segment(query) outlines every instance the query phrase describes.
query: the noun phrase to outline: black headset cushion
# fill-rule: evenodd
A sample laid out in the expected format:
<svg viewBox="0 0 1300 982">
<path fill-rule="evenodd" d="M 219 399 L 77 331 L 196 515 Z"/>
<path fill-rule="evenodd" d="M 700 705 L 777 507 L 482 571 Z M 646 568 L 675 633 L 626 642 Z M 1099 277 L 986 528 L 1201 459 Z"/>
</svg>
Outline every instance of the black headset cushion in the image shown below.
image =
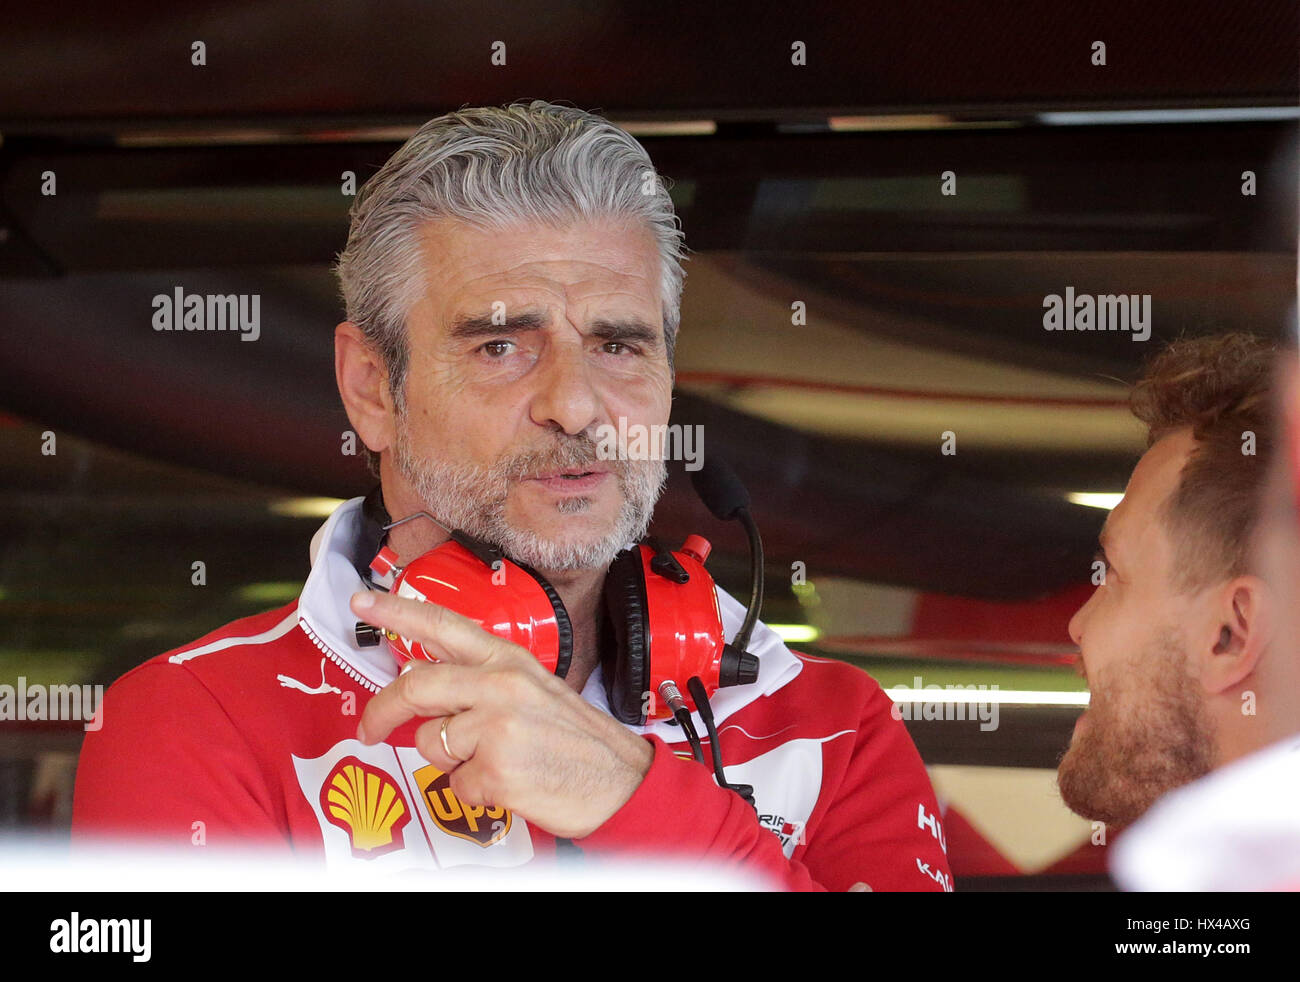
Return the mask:
<svg viewBox="0 0 1300 982">
<path fill-rule="evenodd" d="M 556 619 L 558 636 L 558 657 L 554 674 L 561 678 L 566 678 L 570 667 L 573 648 L 573 635 L 571 623 L 565 607 L 557 591 L 541 573 L 524 563 L 515 563 L 530 575 L 544 592 L 551 604 Z"/>
<path fill-rule="evenodd" d="M 650 660 L 647 604 L 643 564 L 639 547 L 618 553 L 611 565 L 604 587 L 605 613 L 602 630 L 602 673 L 612 715 L 624 724 L 643 725 L 646 721 L 644 696 L 650 685 Z"/>
</svg>

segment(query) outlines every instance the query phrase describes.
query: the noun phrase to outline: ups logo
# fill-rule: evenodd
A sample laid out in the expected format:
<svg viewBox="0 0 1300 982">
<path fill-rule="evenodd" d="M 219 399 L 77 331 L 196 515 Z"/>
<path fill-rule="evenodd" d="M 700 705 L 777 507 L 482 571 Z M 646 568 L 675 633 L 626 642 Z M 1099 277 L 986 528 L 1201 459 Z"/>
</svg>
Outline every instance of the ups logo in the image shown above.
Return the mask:
<svg viewBox="0 0 1300 982">
<path fill-rule="evenodd" d="M 450 785 L 450 776 L 431 765 L 415 770 L 413 775 L 430 815 L 439 828 L 451 835 L 467 840 L 485 848 L 499 841 L 507 835 L 511 826 L 511 813 L 503 808 L 464 804 L 456 796 Z"/>
</svg>

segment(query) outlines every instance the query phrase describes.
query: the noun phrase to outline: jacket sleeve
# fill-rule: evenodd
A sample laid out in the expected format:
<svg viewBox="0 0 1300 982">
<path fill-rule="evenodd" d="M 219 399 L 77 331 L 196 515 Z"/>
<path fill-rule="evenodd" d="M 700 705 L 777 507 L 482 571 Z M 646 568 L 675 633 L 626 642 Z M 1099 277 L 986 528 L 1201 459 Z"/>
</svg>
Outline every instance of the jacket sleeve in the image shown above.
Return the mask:
<svg viewBox="0 0 1300 982">
<path fill-rule="evenodd" d="M 72 833 L 74 842 L 110 838 L 129 838 L 160 845 L 228 845 L 255 842 L 284 845 L 288 837 L 275 816 L 279 811 L 257 766 L 254 752 L 215 697 L 187 667 L 152 661 L 124 675 L 105 692 L 98 731 L 87 731 L 78 764 L 74 794 Z"/>
<path fill-rule="evenodd" d="M 575 843 L 588 853 L 654 856 L 691 861 L 709 860 L 721 871 L 753 874 L 777 889 L 805 891 L 844 891 L 857 882 L 865 882 L 875 891 L 941 891 L 953 889 L 935 799 L 923 763 L 903 724 L 891 715 L 892 701 L 873 681 L 857 730 L 837 738 L 852 743 L 841 749 L 828 740 L 822 754 L 829 761 L 848 752 L 847 766 L 825 768 L 820 796 L 804 830 L 796 830 L 798 844 L 788 860 L 776 835 L 759 824 L 754 810 L 734 792 L 720 788 L 707 767 L 677 757 L 659 737 L 648 736 L 656 751 L 649 771 L 631 799 L 596 831 Z"/>
</svg>

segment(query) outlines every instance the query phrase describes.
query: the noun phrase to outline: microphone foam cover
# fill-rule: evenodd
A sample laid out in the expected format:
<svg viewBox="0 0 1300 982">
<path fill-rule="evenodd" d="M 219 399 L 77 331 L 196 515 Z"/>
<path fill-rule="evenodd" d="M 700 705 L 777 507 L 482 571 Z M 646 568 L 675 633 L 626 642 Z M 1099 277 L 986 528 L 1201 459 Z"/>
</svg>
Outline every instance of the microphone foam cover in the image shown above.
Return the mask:
<svg viewBox="0 0 1300 982">
<path fill-rule="evenodd" d="M 732 520 L 740 510 L 749 508 L 750 500 L 747 490 L 734 471 L 724 459 L 714 454 L 705 454 L 701 469 L 691 472 L 691 480 L 697 494 L 713 515 L 720 520 Z"/>
</svg>

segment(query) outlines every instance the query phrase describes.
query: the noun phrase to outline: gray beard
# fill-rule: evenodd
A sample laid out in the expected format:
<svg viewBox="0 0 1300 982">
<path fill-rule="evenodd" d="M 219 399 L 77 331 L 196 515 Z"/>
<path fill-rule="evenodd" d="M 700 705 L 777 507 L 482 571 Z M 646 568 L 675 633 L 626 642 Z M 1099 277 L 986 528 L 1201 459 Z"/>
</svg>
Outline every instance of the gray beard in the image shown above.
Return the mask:
<svg viewBox="0 0 1300 982">
<path fill-rule="evenodd" d="M 500 547 L 510 559 L 546 573 L 607 568 L 619 551 L 645 536 L 655 505 L 666 484 L 667 470 L 665 460 L 605 460 L 618 480 L 623 502 L 612 528 L 603 536 L 544 538 L 531 530 L 510 525 L 505 514 L 510 487 L 529 474 L 594 464 L 598 461 L 596 443 L 585 433 L 574 436 L 559 434 L 551 448 L 507 454 L 488 466 L 442 461 L 416 453 L 411 447 L 405 417 L 398 415 L 393 465 L 413 489 L 429 513 L 448 528 L 459 530 Z M 581 514 L 592 508 L 592 498 L 580 497 L 558 500 L 556 510 L 561 514 Z"/>
</svg>

